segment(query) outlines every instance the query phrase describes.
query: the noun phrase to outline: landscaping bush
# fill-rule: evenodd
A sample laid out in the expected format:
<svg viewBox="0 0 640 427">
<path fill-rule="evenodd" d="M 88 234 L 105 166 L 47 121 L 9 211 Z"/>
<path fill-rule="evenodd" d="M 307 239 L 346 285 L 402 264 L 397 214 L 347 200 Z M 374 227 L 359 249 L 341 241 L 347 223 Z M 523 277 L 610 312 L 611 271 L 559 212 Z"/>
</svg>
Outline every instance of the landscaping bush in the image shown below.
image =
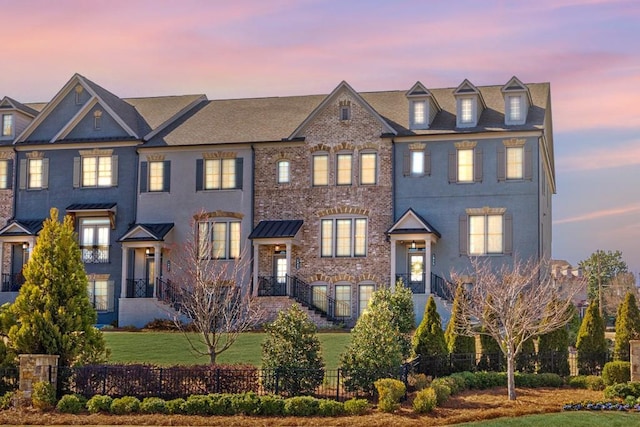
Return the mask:
<svg viewBox="0 0 640 427">
<path fill-rule="evenodd" d="M 109 412 L 113 400 L 110 396 L 100 395 L 95 395 L 88 400 L 86 405 L 89 412 L 92 413 L 105 412 Z"/>
<path fill-rule="evenodd" d="M 55 389 L 51 383 L 43 381 L 40 381 L 33 384 L 33 389 L 31 398 L 33 407 L 40 410 L 50 410 L 55 406 L 56 402 L 56 393 Z"/>
<path fill-rule="evenodd" d="M 448 384 L 452 392 L 452 394 L 456 394 L 467 389 L 468 387 L 466 382 L 465 377 L 462 373 L 455 373 L 447 377 L 442 377 L 449 380 Z"/>
<path fill-rule="evenodd" d="M 374 384 L 378 394 L 378 408 L 384 412 L 392 412 L 400 406 L 399 403 L 406 392 L 406 388 L 403 382 L 395 379 L 387 378 L 376 380 Z"/>
<path fill-rule="evenodd" d="M 259 397 L 260 400 L 259 415 L 272 416 L 280 416 L 284 415 L 284 406 L 285 402 L 283 398 L 279 396 L 273 395 L 264 395 Z"/>
<path fill-rule="evenodd" d="M 423 389 L 427 387 L 429 383 L 428 377 L 424 374 L 420 373 L 421 374 L 413 374 L 409 376 L 409 383 L 414 389 L 418 391 Z"/>
<path fill-rule="evenodd" d="M 640 398 L 640 382 L 629 382 L 627 383 L 621 383 L 608 386 L 604 389 L 604 397 L 610 399 L 617 398 L 624 399 L 628 396 L 633 396 L 636 398 Z"/>
<path fill-rule="evenodd" d="M 356 416 L 363 415 L 368 411 L 369 407 L 369 402 L 365 399 L 361 399 L 353 398 L 344 402 L 344 407 L 346 414 Z"/>
<path fill-rule="evenodd" d="M 163 399 L 156 397 L 147 397 L 142 400 L 140 407 L 140 412 L 150 414 L 163 414 L 167 413 L 166 403 Z"/>
<path fill-rule="evenodd" d="M 615 360 L 624 361 L 629 361 L 630 355 L 630 340 L 637 339 L 640 337 L 640 313 L 635 296 L 632 292 L 628 292 L 625 297 L 624 302 L 619 306 L 615 326 L 615 339 L 614 356 Z"/>
<path fill-rule="evenodd" d="M 446 359 L 448 352 L 440 316 L 437 311 L 435 300 L 430 296 L 425 308 L 423 318 L 414 335 L 412 342 L 414 353 L 421 358 L 420 363 L 419 372 L 431 375 L 440 375 L 446 372 L 442 362 Z M 431 363 L 433 362 L 440 362 L 442 363 Z"/>
<path fill-rule="evenodd" d="M 516 356 L 515 363 L 515 370 L 524 373 L 531 373 L 535 372 L 536 364 L 536 356 L 534 340 L 531 338 L 523 342 L 521 350 Z"/>
<path fill-rule="evenodd" d="M 123 396 L 125 397 L 117 398 L 113 399 L 110 407 L 110 411 L 112 414 L 119 415 L 130 414 L 139 412 L 140 408 L 140 400 L 135 397 L 129 396 Z"/>
<path fill-rule="evenodd" d="M 607 344 L 605 338 L 605 329 L 604 322 L 599 312 L 598 300 L 594 299 L 589 305 L 581 324 L 578 334 L 576 346 L 578 354 L 577 359 L 579 374 L 584 375 L 596 374 L 602 369 L 606 360 Z"/>
<path fill-rule="evenodd" d="M 259 396 L 253 392 L 248 392 L 246 393 L 242 393 L 231 396 L 231 407 L 234 415 L 238 414 L 251 415 L 257 415 L 260 411 L 260 404 L 261 404 Z"/>
<path fill-rule="evenodd" d="M 451 389 L 447 385 L 439 383 L 432 383 L 430 387 L 433 389 L 436 394 L 437 405 L 440 406 L 448 400 L 451 395 Z"/>
<path fill-rule="evenodd" d="M 429 387 L 418 392 L 415 397 L 412 404 L 414 411 L 418 413 L 427 413 L 432 411 L 436 407 L 437 403 L 437 397 L 436 393 L 434 389 Z"/>
<path fill-rule="evenodd" d="M 483 371 L 474 373 L 475 379 L 476 389 L 487 389 L 500 386 L 507 386 L 507 378 L 506 373 L 496 372 L 490 372 Z"/>
<path fill-rule="evenodd" d="M 56 405 L 57 410 L 63 413 L 77 414 L 85 409 L 85 400 L 79 396 L 74 394 L 63 395 Z"/>
<path fill-rule="evenodd" d="M 569 376 L 570 370 L 568 359 L 569 335 L 569 325 L 566 325 L 556 330 L 540 336 L 538 343 L 538 350 L 539 372 L 554 373 L 564 376 Z M 575 307 L 571 305 L 567 314 L 573 315 L 575 311 Z M 551 310 L 556 310 L 555 300 L 550 307 Z"/>
<path fill-rule="evenodd" d="M 0 410 L 5 410 L 10 408 L 12 404 L 12 400 L 15 393 L 10 391 L 9 391 L 0 396 Z"/>
<path fill-rule="evenodd" d="M 476 353 L 475 344 L 475 337 L 465 335 L 462 333 L 469 319 L 465 319 L 464 309 L 464 305 L 467 298 L 463 286 L 459 285 L 456 290 L 451 313 L 450 319 L 444 334 L 447 347 L 453 372 L 475 369 L 475 357 Z"/>
<path fill-rule="evenodd" d="M 166 402 L 166 409 L 168 414 L 183 414 L 184 412 L 185 399 L 181 398 L 178 398 L 167 401 Z"/>
<path fill-rule="evenodd" d="M 318 407 L 318 415 L 325 417 L 334 417 L 344 415 L 345 411 L 344 404 L 340 402 L 334 400 L 328 399 L 320 399 Z"/>
<path fill-rule="evenodd" d="M 240 395 L 235 394 L 223 393 L 221 394 L 209 394 L 207 397 L 209 406 L 207 413 L 211 415 L 235 415 L 234 403 Z"/>
<path fill-rule="evenodd" d="M 461 390 L 471 389 L 475 389 L 479 388 L 479 384 L 478 379 L 474 373 L 466 371 L 453 374 L 452 375 L 453 378 L 461 379 L 465 385 Z"/>
<path fill-rule="evenodd" d="M 433 386 L 446 386 L 449 390 L 450 395 L 458 394 L 459 390 L 459 385 L 457 381 L 451 376 L 443 377 L 434 379 L 429 386 L 435 387 Z"/>
<path fill-rule="evenodd" d="M 312 397 L 308 396 L 295 396 L 297 397 L 286 398 L 284 406 L 284 411 L 285 415 L 290 416 L 301 416 L 301 417 L 317 415 L 319 405 L 318 400 Z"/>
<path fill-rule="evenodd" d="M 630 372 L 631 366 L 630 362 L 624 361 L 616 361 L 612 362 L 605 363 L 602 373 L 602 378 L 606 386 L 619 383 L 625 383 L 630 381 Z"/>
<path fill-rule="evenodd" d="M 183 410 L 186 415 L 210 415 L 210 400 L 209 396 L 205 395 L 190 395 L 185 401 L 183 406 Z"/>
</svg>

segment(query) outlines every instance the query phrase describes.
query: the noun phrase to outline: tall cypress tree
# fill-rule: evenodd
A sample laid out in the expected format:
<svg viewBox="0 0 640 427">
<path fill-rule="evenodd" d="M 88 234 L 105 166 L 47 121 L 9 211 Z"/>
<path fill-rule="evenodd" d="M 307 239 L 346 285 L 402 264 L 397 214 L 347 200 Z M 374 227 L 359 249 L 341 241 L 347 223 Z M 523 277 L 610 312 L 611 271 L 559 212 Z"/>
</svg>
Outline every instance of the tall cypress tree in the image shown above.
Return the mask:
<svg viewBox="0 0 640 427">
<path fill-rule="evenodd" d="M 616 321 L 614 355 L 615 360 L 630 361 L 630 352 L 629 341 L 640 338 L 640 313 L 635 295 L 631 292 L 627 292 L 625 299 L 622 304 L 618 307 L 618 313 Z"/>
<path fill-rule="evenodd" d="M 101 332 L 94 327 L 97 319 L 96 313 L 90 302 L 87 289 L 87 279 L 71 217 L 67 215 L 61 224 L 58 220 L 58 210 L 53 208 L 40 233 L 30 258 L 23 270 L 25 281 L 14 303 L 10 308 L 10 313 L 14 322 L 9 331 L 10 345 L 19 353 L 55 354 L 60 356 L 59 362 L 61 366 L 105 360 L 107 356 L 104 340 Z"/>
<path fill-rule="evenodd" d="M 504 356 L 499 344 L 492 336 L 488 334 L 487 326 L 483 324 L 480 335 L 480 348 L 481 355 L 478 364 L 478 369 L 482 370 L 499 372 L 504 370 L 506 363 Z M 494 322 L 495 316 L 490 309 L 493 303 L 491 295 L 488 295 L 483 318 L 487 322 Z"/>
<path fill-rule="evenodd" d="M 590 302 L 580 327 L 576 343 L 579 375 L 589 375 L 597 373 L 603 368 L 607 358 L 607 345 L 605 337 L 605 329 L 604 322 L 599 313 L 599 308 L 597 298 Z"/>
<path fill-rule="evenodd" d="M 416 331 L 412 341 L 414 353 L 421 358 L 421 372 L 435 375 L 443 373 L 447 352 L 447 347 L 442 327 L 440 315 L 438 314 L 436 304 L 432 294 L 425 307 L 424 315 L 422 320 Z"/>
<path fill-rule="evenodd" d="M 475 337 L 466 335 L 462 333 L 469 320 L 465 318 L 464 307 L 466 296 L 462 286 L 457 286 L 452 308 L 451 317 L 445 332 L 445 337 L 452 364 L 452 368 L 455 372 L 473 370 L 475 367 L 475 358 L 476 354 L 475 345 Z"/>
</svg>

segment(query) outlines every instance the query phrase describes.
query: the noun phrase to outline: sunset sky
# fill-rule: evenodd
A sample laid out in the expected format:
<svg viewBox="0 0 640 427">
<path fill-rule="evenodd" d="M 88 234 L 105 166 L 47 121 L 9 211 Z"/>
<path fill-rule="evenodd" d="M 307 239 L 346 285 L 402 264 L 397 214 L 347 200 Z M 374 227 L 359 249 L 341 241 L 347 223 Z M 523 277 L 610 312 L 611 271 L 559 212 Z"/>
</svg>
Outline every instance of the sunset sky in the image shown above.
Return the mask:
<svg viewBox="0 0 640 427">
<path fill-rule="evenodd" d="M 476 1 L 328 0 L 138 1 L 0 0 L 0 97 L 9 96 L 21 102 L 49 101 L 76 71 L 121 97 L 172 95 L 202 93 L 213 99 L 329 93 L 344 79 L 357 91 L 407 90 L 419 79 L 427 88 L 456 87 L 467 77 L 474 85 L 503 85 L 514 75 L 526 83 L 551 82 L 557 188 L 554 198 L 553 257 L 576 263 L 598 249 L 621 251 L 632 272 L 640 273 L 640 37 L 640 2 L 597 0 Z"/>
</svg>

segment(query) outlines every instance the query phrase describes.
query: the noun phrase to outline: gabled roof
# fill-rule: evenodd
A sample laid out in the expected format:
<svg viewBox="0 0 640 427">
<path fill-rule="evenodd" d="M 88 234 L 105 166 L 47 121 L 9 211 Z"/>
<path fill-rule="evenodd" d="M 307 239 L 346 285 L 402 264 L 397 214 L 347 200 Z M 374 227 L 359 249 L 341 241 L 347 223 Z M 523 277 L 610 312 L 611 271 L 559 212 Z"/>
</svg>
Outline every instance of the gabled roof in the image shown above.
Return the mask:
<svg viewBox="0 0 640 427">
<path fill-rule="evenodd" d="M 464 79 L 462 83 L 454 90 L 454 96 L 463 95 L 468 95 L 472 94 L 477 95 L 480 101 L 483 108 L 486 108 L 486 105 L 479 89 L 474 85 L 467 79 Z"/>
<path fill-rule="evenodd" d="M 174 223 L 148 223 L 144 224 L 134 224 L 123 236 L 119 241 L 121 242 L 140 241 L 164 241 L 165 237 L 174 227 Z"/>
<path fill-rule="evenodd" d="M 23 220 L 16 219 L 12 220 L 0 230 L 0 236 L 21 236 L 19 235 L 30 236 L 36 235 L 42 230 L 45 219 L 37 219 L 33 220 L 27 219 Z"/>
<path fill-rule="evenodd" d="M 433 234 L 440 238 L 441 234 L 433 227 L 420 215 L 411 208 L 409 208 L 400 217 L 387 232 L 387 234 L 405 234 L 428 233 Z"/>
<path fill-rule="evenodd" d="M 251 239 L 278 238 L 293 238 L 298 232 L 303 224 L 303 220 L 267 220 L 263 221 L 260 221 L 251 233 L 248 238 Z"/>
<path fill-rule="evenodd" d="M 348 92 L 374 117 L 375 117 L 386 130 L 384 133 L 396 134 L 395 129 L 389 125 L 385 119 L 358 93 L 346 82 L 342 81 L 315 109 L 294 131 L 287 139 L 291 140 L 296 138 L 317 115 L 343 91 L 343 90 Z"/>
<path fill-rule="evenodd" d="M 13 109 L 21 112 L 29 116 L 34 117 L 38 114 L 38 111 L 13 99 L 9 97 L 5 96 L 0 102 L 0 110 L 9 109 Z"/>
<path fill-rule="evenodd" d="M 515 92 L 519 92 L 526 93 L 528 100 L 530 106 L 532 102 L 531 97 L 528 87 L 523 83 L 515 76 L 514 76 L 501 88 L 501 92 L 506 93 Z"/>
</svg>

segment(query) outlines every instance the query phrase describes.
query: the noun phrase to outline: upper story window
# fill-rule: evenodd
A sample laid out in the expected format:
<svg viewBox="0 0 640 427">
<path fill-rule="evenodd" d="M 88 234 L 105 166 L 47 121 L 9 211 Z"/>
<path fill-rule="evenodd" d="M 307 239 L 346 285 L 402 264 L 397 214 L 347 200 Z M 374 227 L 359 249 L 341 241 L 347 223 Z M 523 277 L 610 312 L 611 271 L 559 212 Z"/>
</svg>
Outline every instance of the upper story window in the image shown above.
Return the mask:
<svg viewBox="0 0 640 427">
<path fill-rule="evenodd" d="M 43 180 L 43 159 L 28 159 L 28 189 L 37 189 L 42 188 Z"/>
<path fill-rule="evenodd" d="M 290 160 L 281 160 L 277 162 L 277 184 L 286 184 L 290 182 Z"/>
<path fill-rule="evenodd" d="M 508 96 L 509 113 L 509 121 L 516 122 L 521 121 L 523 116 L 522 101 L 522 96 Z"/>
<path fill-rule="evenodd" d="M 419 101 L 412 101 L 413 112 L 412 117 L 412 122 L 415 128 L 420 128 L 425 125 L 426 125 L 427 121 L 427 114 L 426 101 L 423 100 Z"/>
<path fill-rule="evenodd" d="M 102 111 L 98 110 L 97 109 L 94 113 L 94 130 L 99 130 L 101 129 L 102 121 Z"/>
<path fill-rule="evenodd" d="M 204 259 L 237 259 L 240 255 L 240 245 L 241 223 L 237 220 L 232 220 L 217 219 L 198 222 L 198 246 L 200 257 Z"/>
<path fill-rule="evenodd" d="M 371 153 L 365 152 L 360 154 L 360 185 L 375 185 L 377 182 L 377 153 Z"/>
<path fill-rule="evenodd" d="M 473 100 L 470 98 L 462 98 L 460 101 L 460 119 L 461 123 L 466 124 L 470 124 L 474 122 L 473 113 Z"/>
<path fill-rule="evenodd" d="M 171 161 L 161 160 L 153 158 L 153 159 L 147 162 L 141 162 L 140 183 L 140 192 L 170 192 L 170 171 Z"/>
<path fill-rule="evenodd" d="M 26 158 L 20 160 L 19 167 L 19 188 L 23 189 L 33 190 L 48 189 L 49 159 L 44 157 L 42 152 L 35 151 L 26 154 Z"/>
<path fill-rule="evenodd" d="M 519 180 L 523 179 L 524 175 L 524 147 L 520 146 L 521 147 L 506 147 L 506 180 Z"/>
<path fill-rule="evenodd" d="M 451 152 L 449 156 L 449 182 L 465 183 L 482 182 L 482 150 L 478 147 L 476 142 L 468 141 L 455 143 L 456 150 Z"/>
<path fill-rule="evenodd" d="M 319 154 L 314 154 L 312 157 L 313 166 L 312 177 L 312 186 L 327 186 L 328 184 L 329 170 L 328 166 L 329 166 L 328 154 L 324 153 Z"/>
<path fill-rule="evenodd" d="M 74 95 L 74 101 L 76 105 L 81 105 L 82 103 L 82 96 L 84 89 L 82 85 L 78 84 L 75 88 Z"/>
<path fill-rule="evenodd" d="M 80 246 L 82 257 L 84 263 L 109 263 L 110 231 L 110 218 L 81 218 L 79 223 L 80 231 Z"/>
<path fill-rule="evenodd" d="M 339 111 L 340 117 L 339 115 L 340 121 L 347 121 L 351 120 L 351 102 L 347 100 L 342 100 L 344 101 L 340 101 L 339 106 L 340 110 Z"/>
<path fill-rule="evenodd" d="M 422 176 L 431 174 L 431 160 L 430 153 L 426 148 L 426 143 L 414 143 L 408 145 L 408 150 L 404 152 L 403 171 L 403 176 Z"/>
<path fill-rule="evenodd" d="M 10 189 L 12 186 L 12 160 L 8 159 L 0 159 L 0 190 L 6 189 Z"/>
<path fill-rule="evenodd" d="M 2 117 L 2 136 L 12 136 L 13 134 L 13 114 L 3 114 Z"/>
<path fill-rule="evenodd" d="M 113 150 L 102 150 L 97 149 L 93 150 L 80 150 L 81 157 L 74 158 L 74 163 L 73 178 L 74 188 L 83 187 L 95 188 L 96 187 L 111 187 L 117 185 L 118 155 L 112 155 Z"/>
<path fill-rule="evenodd" d="M 505 121 L 505 125 L 521 125 L 525 123 L 531 101 L 529 94 L 529 90 L 527 86 L 514 76 L 501 88 L 504 98 Z"/>
<path fill-rule="evenodd" d="M 474 149 L 457 149 L 457 182 L 473 182 L 473 166 Z"/>
<path fill-rule="evenodd" d="M 366 256 L 367 232 L 367 218 L 332 218 L 321 220 L 321 257 L 359 257 Z"/>
<path fill-rule="evenodd" d="M 468 255 L 472 256 L 502 254 L 511 254 L 512 250 L 512 216 L 506 212 L 506 208 L 493 208 L 486 207 L 482 208 L 471 208 L 467 209 L 465 214 L 460 217 L 460 251 L 461 255 Z"/>
<path fill-rule="evenodd" d="M 532 157 L 531 148 L 526 145 L 526 139 L 511 138 L 503 140 L 503 144 L 498 147 L 497 158 L 497 177 L 498 181 L 509 181 L 532 180 Z"/>
<path fill-rule="evenodd" d="M 424 175 L 424 151 L 411 150 L 410 154 L 411 158 L 410 156 L 411 166 L 410 171 L 412 175 Z"/>
<path fill-rule="evenodd" d="M 243 159 L 235 157 L 235 153 L 226 153 L 222 155 L 219 153 L 204 153 L 204 159 L 198 159 L 196 163 L 196 191 L 207 190 L 221 190 L 242 189 L 243 169 Z"/>
<path fill-rule="evenodd" d="M 352 171 L 353 155 L 350 153 L 338 153 L 336 157 L 336 185 L 352 185 Z"/>
</svg>

